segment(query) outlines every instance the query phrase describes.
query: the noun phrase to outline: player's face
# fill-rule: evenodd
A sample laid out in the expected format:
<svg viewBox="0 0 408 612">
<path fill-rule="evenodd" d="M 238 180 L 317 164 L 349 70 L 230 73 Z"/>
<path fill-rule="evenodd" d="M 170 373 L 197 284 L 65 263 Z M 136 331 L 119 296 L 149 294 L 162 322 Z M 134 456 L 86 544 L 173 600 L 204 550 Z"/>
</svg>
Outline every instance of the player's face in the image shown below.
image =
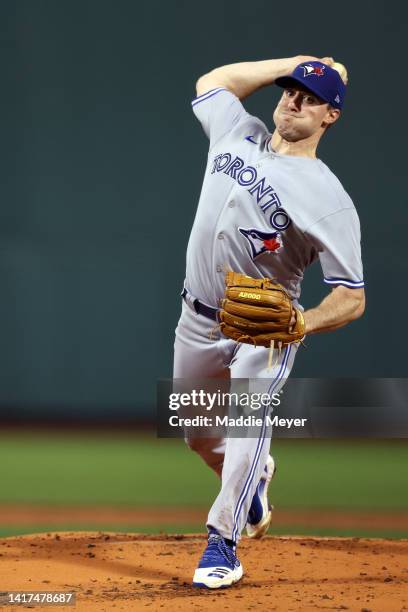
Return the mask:
<svg viewBox="0 0 408 612">
<path fill-rule="evenodd" d="M 332 123 L 339 117 L 339 111 L 330 107 L 327 103 L 322 100 L 309 91 L 300 87 L 286 88 L 275 110 L 273 117 L 277 130 L 281 137 L 290 142 L 295 142 L 310 137 L 318 132 L 322 132 L 327 125 Z"/>
</svg>

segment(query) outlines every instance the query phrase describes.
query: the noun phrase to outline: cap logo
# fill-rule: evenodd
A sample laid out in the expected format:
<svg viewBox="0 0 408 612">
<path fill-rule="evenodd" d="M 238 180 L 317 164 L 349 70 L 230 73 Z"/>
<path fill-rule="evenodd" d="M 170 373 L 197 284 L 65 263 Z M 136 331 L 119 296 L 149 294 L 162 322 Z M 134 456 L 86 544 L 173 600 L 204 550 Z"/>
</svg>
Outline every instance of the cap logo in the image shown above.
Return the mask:
<svg viewBox="0 0 408 612">
<path fill-rule="evenodd" d="M 324 65 L 320 66 L 315 66 L 308 64 L 304 64 L 302 67 L 304 71 L 304 75 L 302 76 L 306 77 L 312 75 L 323 76 L 324 74 L 325 67 Z"/>
<path fill-rule="evenodd" d="M 340 103 L 340 97 L 338 93 L 335 98 L 335 102 L 338 103 Z"/>
</svg>

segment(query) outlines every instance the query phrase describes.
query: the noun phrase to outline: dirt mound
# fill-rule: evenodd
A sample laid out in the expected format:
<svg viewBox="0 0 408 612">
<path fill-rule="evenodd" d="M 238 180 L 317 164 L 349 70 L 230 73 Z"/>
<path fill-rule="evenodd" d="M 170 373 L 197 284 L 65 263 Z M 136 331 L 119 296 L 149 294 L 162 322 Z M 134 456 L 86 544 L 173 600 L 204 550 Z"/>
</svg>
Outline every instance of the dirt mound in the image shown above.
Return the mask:
<svg viewBox="0 0 408 612">
<path fill-rule="evenodd" d="M 367 539 L 266 537 L 258 542 L 243 538 L 239 548 L 239 556 L 245 571 L 244 579 L 232 588 L 219 591 L 196 589 L 191 586 L 191 578 L 197 561 L 205 545 L 204 535 L 148 536 L 132 534 L 84 533 L 54 533 L 0 539 L 0 574 L 3 591 L 76 591 L 77 607 L 58 607 L 58 609 L 83 611 L 140 610 L 144 609 L 173 611 L 226 609 L 241 610 L 261 609 L 282 611 L 341 610 L 384 612 L 408 611 L 408 541 Z"/>
</svg>

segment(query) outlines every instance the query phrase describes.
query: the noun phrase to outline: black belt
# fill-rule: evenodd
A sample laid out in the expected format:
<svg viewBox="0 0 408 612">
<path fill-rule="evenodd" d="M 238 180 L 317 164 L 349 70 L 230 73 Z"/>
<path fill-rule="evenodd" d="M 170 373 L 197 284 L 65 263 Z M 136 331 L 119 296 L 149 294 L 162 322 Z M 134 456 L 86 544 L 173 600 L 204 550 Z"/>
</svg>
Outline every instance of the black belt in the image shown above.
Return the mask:
<svg viewBox="0 0 408 612">
<path fill-rule="evenodd" d="M 213 320 L 213 321 L 218 322 L 218 309 L 212 307 L 205 304 L 201 302 L 190 293 L 188 291 L 186 288 L 184 288 L 181 295 L 184 300 L 196 313 L 206 317 Z"/>
</svg>

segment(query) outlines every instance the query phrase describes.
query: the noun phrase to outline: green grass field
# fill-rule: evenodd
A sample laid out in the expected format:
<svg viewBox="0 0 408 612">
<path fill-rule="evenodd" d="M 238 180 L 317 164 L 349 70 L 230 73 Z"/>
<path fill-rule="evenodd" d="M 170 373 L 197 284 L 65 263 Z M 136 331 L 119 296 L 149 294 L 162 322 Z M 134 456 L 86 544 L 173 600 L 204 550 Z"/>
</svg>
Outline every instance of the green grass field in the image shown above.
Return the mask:
<svg viewBox="0 0 408 612">
<path fill-rule="evenodd" d="M 122 433 L 109 434 L 65 433 L 60 431 L 55 433 L 13 432 L 0 437 L 0 462 L 2 474 L 2 485 L 0 489 L 0 505 L 18 504 L 134 506 L 138 507 L 173 506 L 208 507 L 218 491 L 218 479 L 180 440 L 159 440 L 153 437 Z M 273 445 L 273 452 L 278 464 L 278 473 L 273 485 L 273 500 L 276 507 L 306 509 L 368 510 L 374 513 L 384 511 L 408 511 L 408 444 L 401 441 L 362 441 L 277 440 Z M 395 537 L 408 537 L 408 533 L 397 530 L 390 525 L 386 530 L 372 532 L 362 529 L 333 530 L 321 529 L 319 535 L 377 535 Z M 0 535 L 48 530 L 48 525 L 33 525 L 29 528 L 12 525 L 0 525 Z M 104 530 L 117 531 L 153 531 L 141 525 L 104 525 Z M 80 525 L 58 525 L 60 530 L 93 529 L 92 524 Z M 157 530 L 181 531 L 170 524 L 159 525 Z M 184 525 L 184 531 L 196 531 L 197 525 Z M 305 526 L 301 533 L 317 533 Z M 290 533 L 290 525 L 282 531 Z"/>
</svg>

